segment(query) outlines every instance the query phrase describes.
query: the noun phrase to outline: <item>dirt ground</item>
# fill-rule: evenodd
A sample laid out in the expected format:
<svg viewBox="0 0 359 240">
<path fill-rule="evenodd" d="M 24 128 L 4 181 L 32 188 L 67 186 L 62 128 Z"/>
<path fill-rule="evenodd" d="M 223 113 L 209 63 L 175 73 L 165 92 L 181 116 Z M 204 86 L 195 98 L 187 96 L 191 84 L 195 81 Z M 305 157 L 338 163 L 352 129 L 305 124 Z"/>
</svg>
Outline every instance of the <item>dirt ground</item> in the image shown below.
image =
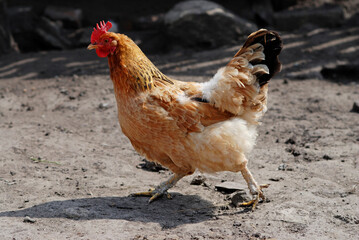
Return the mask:
<svg viewBox="0 0 359 240">
<path fill-rule="evenodd" d="M 213 175 L 201 174 L 206 177 L 205 184 L 197 185 L 189 184 L 199 173 L 184 178 L 172 190 L 173 200 L 162 199 L 149 205 L 146 198 L 129 197 L 130 193 L 146 190 L 167 179 L 171 173 L 167 170 L 147 171 L 140 167 L 143 158 L 137 154 L 121 131 L 117 119 L 117 110 L 106 59 L 99 59 L 96 54 L 85 49 L 1 56 L 0 64 L 0 239 L 216 239 L 356 239 L 359 235 L 358 165 L 359 161 L 359 114 L 350 111 L 355 101 L 359 101 L 359 76 L 347 75 L 334 75 L 332 80 L 324 80 L 320 73 L 323 66 L 350 63 L 359 57 L 359 28 L 333 29 L 321 29 L 291 33 L 281 33 L 285 46 L 281 56 L 284 70 L 270 82 L 268 110 L 259 129 L 259 135 L 256 147 L 249 157 L 249 167 L 258 183 L 270 183 L 270 187 L 264 191 L 269 201 L 260 204 L 254 213 L 243 207 L 233 207 L 230 203 L 232 194 L 223 194 L 214 187 L 224 181 L 236 182 L 245 188 L 245 182 L 240 174 L 224 172 Z M 149 56 L 163 72 L 174 78 L 189 81 L 206 81 L 238 51 L 239 45 L 203 52 L 182 51 L 170 54 Z"/>
</svg>

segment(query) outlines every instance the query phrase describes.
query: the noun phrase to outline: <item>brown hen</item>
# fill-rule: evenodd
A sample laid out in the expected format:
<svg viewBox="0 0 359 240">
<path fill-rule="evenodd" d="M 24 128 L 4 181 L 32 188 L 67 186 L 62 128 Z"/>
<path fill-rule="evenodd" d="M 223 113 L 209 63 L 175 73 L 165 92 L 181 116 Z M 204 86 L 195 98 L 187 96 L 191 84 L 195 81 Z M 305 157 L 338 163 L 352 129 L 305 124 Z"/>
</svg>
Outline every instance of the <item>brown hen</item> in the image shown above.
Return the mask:
<svg viewBox="0 0 359 240">
<path fill-rule="evenodd" d="M 173 186 L 183 177 L 191 174 L 197 169 L 203 172 L 213 172 L 224 171 L 241 172 L 253 196 L 253 200 L 242 205 L 252 205 L 253 210 L 260 199 L 264 199 L 262 189 L 268 185 L 258 185 L 247 167 L 247 160 L 246 156 L 254 147 L 257 134 L 256 129 L 259 119 L 266 112 L 268 82 L 281 68 L 278 56 L 282 48 L 282 41 L 277 33 L 263 29 L 251 34 L 243 46 L 226 66 L 218 70 L 214 77 L 207 82 L 203 83 L 177 81 L 161 73 L 128 36 L 107 31 L 112 27 L 110 22 L 102 23 L 94 29 L 88 49 L 95 49 L 99 57 L 108 57 L 108 61 L 118 107 L 118 117 L 123 132 L 129 139 L 135 149 L 149 160 L 160 163 L 170 169 L 174 174 L 171 178 L 150 191 L 134 195 L 151 195 L 150 202 L 163 195 L 168 195 L 167 190 Z"/>
</svg>

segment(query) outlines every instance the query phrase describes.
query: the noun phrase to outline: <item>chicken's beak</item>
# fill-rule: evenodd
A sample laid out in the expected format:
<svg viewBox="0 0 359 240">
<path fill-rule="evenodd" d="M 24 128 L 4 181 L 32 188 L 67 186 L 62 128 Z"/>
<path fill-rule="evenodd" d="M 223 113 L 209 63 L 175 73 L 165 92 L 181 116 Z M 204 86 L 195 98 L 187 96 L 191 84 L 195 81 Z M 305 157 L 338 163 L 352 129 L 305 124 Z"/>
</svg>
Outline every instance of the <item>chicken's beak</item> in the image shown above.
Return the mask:
<svg viewBox="0 0 359 240">
<path fill-rule="evenodd" d="M 89 44 L 87 48 L 88 50 L 97 49 L 98 47 L 98 45 L 90 44 Z"/>
</svg>

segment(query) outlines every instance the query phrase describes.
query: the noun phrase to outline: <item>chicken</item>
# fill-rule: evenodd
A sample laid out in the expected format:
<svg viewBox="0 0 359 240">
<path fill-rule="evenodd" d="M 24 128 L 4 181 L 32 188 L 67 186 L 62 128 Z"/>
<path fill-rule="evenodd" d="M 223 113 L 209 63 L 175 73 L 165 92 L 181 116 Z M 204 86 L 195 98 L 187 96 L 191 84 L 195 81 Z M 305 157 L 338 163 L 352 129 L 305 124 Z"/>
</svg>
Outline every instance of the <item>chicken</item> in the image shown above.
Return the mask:
<svg viewBox="0 0 359 240">
<path fill-rule="evenodd" d="M 135 194 L 135 196 L 143 195 L 150 196 L 150 202 L 162 196 L 169 196 L 167 190 L 174 186 L 183 177 L 192 174 L 196 169 L 209 173 L 224 171 L 241 172 L 253 197 L 251 201 L 242 205 L 251 205 L 253 210 L 260 199 L 265 199 L 262 189 L 269 185 L 258 185 L 248 168 L 246 156 L 254 147 L 257 134 L 256 129 L 260 118 L 266 111 L 268 82 L 281 68 L 278 56 L 282 48 L 282 41 L 277 33 L 263 29 L 251 34 L 242 47 L 225 67 L 219 69 L 212 79 L 203 83 L 178 81 L 161 73 L 128 36 L 107 31 L 111 28 L 112 23 L 102 21 L 93 31 L 88 49 L 95 49 L 98 57 L 108 57 L 108 62 L 118 109 L 118 118 L 123 133 L 128 137 L 136 151 L 143 155 L 149 160 L 159 163 L 170 169 L 174 174 L 166 181 L 147 192 Z"/>
</svg>

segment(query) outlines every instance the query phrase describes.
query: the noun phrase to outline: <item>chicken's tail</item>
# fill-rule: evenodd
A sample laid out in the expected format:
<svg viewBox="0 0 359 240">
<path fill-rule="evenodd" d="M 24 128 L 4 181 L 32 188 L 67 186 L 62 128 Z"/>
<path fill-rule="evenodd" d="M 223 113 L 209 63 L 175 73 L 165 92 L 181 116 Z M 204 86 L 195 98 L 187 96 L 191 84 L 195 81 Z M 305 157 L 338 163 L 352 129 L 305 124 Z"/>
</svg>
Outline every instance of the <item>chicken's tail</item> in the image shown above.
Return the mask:
<svg viewBox="0 0 359 240">
<path fill-rule="evenodd" d="M 243 46 L 226 66 L 218 70 L 216 74 L 210 81 L 203 84 L 202 90 L 203 98 L 210 103 L 221 110 L 229 112 L 243 118 L 257 119 L 266 111 L 267 88 L 267 82 L 281 69 L 281 65 L 279 61 L 278 56 L 282 48 L 282 42 L 280 36 L 275 32 L 262 29 L 251 34 Z"/>
<path fill-rule="evenodd" d="M 234 62 L 237 57 L 244 57 L 253 66 L 257 65 L 261 66 L 265 65 L 268 69 L 268 73 L 264 73 L 261 71 L 255 74 L 260 86 L 262 86 L 267 83 L 273 76 L 281 70 L 281 64 L 278 58 L 283 46 L 281 38 L 277 32 L 271 31 L 265 29 L 261 29 L 249 35 L 246 41 L 240 50 L 236 54 L 230 64 Z"/>
</svg>

